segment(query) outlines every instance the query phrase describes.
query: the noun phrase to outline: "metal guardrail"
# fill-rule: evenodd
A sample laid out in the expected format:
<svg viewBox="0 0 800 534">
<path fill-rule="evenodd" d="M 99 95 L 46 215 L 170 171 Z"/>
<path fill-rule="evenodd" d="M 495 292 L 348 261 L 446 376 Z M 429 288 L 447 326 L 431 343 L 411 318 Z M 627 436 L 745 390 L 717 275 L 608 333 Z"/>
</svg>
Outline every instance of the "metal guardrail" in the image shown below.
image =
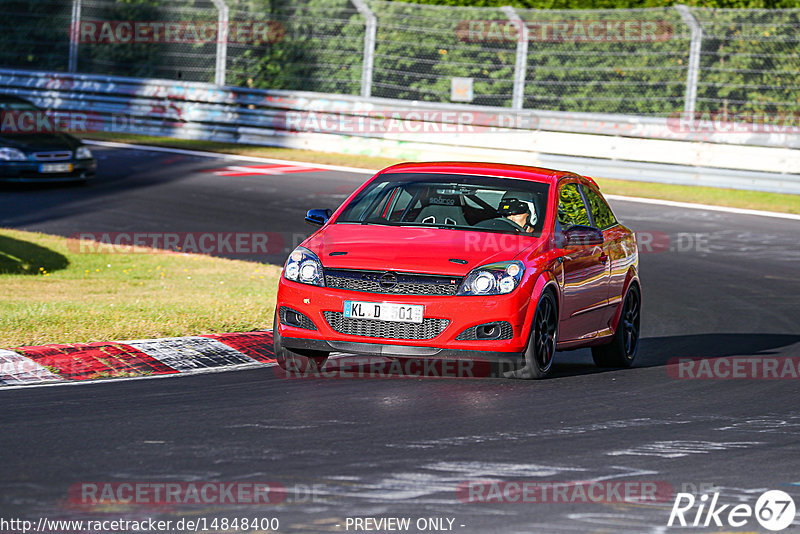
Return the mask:
<svg viewBox="0 0 800 534">
<path fill-rule="evenodd" d="M 444 104 L 297 91 L 248 89 L 239 87 L 222 87 L 206 83 L 91 75 L 0 69 L 0 91 L 31 97 L 44 107 L 123 114 L 153 122 L 173 119 L 183 123 L 197 123 L 275 128 L 275 112 L 310 111 L 358 116 L 379 111 L 449 111 L 474 113 L 478 125 L 492 126 L 487 120 L 500 115 L 523 129 L 575 133 L 769 147 L 800 148 L 800 134 L 749 132 L 733 123 L 717 125 L 719 132 L 699 131 L 681 128 L 679 114 L 672 118 L 634 116 L 610 114 L 523 110 L 515 111 L 507 108 L 453 104 Z"/>
<path fill-rule="evenodd" d="M 477 154 L 484 153 L 514 161 L 526 153 L 537 153 L 538 161 L 569 164 L 570 159 L 582 169 L 604 176 L 618 175 L 622 178 L 800 193 L 800 152 L 800 136 L 774 133 L 708 133 L 679 130 L 669 118 L 521 110 L 453 104 L 440 104 L 304 92 L 223 87 L 204 83 L 0 69 L 0 92 L 28 98 L 40 106 L 62 112 L 83 113 L 93 119 L 93 129 L 107 132 L 128 133 L 295 147 L 300 138 L 333 145 L 344 139 L 351 145 L 382 142 L 432 147 L 451 152 L 465 146 Z M 435 135 L 400 132 L 343 131 L 306 123 L 300 126 L 291 123 L 292 114 L 329 114 L 350 119 L 398 114 L 401 123 L 425 122 L 425 112 L 441 124 L 459 113 L 468 113 L 472 124 L 486 134 Z M 697 144 L 681 143 L 665 152 L 657 142 L 702 142 L 705 152 L 720 152 L 720 158 L 682 157 L 697 150 Z M 725 168 L 733 145 L 740 146 L 735 152 L 759 150 L 758 156 Z M 613 148 L 606 150 L 609 139 L 616 140 Z M 529 145 L 536 135 L 538 147 Z"/>
</svg>

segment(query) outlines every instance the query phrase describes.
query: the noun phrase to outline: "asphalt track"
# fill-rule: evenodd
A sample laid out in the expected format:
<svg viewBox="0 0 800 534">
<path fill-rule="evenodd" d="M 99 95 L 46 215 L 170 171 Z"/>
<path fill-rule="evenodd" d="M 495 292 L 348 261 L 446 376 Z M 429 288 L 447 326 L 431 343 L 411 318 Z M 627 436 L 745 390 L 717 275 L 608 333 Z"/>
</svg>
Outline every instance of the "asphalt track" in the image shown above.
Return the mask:
<svg viewBox="0 0 800 534">
<path fill-rule="evenodd" d="M 272 368 L 188 377 L 0 391 L 0 516 L 25 518 L 196 517 L 276 516 L 283 532 L 344 531 L 347 516 L 449 517 L 458 532 L 665 532 L 672 502 L 642 505 L 615 503 L 465 503 L 455 494 L 459 483 L 477 479 L 540 481 L 627 480 L 667 482 L 677 491 L 711 485 L 721 489 L 719 503 L 750 503 L 767 488 L 787 491 L 800 505 L 799 380 L 689 380 L 670 377 L 665 364 L 674 357 L 800 356 L 800 252 L 797 221 L 615 201 L 618 218 L 639 232 L 652 232 L 668 249 L 641 256 L 641 276 L 644 288 L 643 339 L 636 369 L 598 371 L 585 351 L 559 353 L 554 378 L 543 381 L 414 379 L 288 380 L 278 378 Z M 87 187 L 17 187 L 0 189 L 0 225 L 66 235 L 86 231 L 273 231 L 289 235 L 306 233 L 301 217 L 308 207 L 333 207 L 366 176 L 332 171 L 224 178 L 205 171 L 231 164 L 222 160 L 140 151 L 98 149 L 100 169 L 96 182 Z M 276 481 L 289 489 L 288 501 L 280 505 L 252 507 L 221 506 L 150 508 L 130 506 L 85 510 L 67 501 L 69 485 L 85 481 L 207 481 Z M 258 259 L 282 263 L 281 253 Z M 752 519 L 744 530 L 764 530 Z"/>
</svg>

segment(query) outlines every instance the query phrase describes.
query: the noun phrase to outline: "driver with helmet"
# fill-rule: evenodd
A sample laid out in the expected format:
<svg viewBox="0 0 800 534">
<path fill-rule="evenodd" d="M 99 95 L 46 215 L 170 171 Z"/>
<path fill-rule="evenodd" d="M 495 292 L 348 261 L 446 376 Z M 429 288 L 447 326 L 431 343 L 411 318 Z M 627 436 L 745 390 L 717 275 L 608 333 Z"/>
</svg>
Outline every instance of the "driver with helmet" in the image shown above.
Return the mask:
<svg viewBox="0 0 800 534">
<path fill-rule="evenodd" d="M 531 219 L 531 210 L 529 204 L 516 198 L 506 198 L 501 201 L 497 211 L 499 216 L 503 217 L 526 233 L 530 233 L 534 230 L 533 226 L 537 221 Z"/>
</svg>

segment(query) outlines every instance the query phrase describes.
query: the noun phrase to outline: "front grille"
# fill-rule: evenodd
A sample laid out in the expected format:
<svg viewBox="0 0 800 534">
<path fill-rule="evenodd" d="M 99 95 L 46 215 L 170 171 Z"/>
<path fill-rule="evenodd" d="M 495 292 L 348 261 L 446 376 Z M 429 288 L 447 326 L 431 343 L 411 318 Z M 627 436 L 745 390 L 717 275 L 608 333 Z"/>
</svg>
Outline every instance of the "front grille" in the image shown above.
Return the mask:
<svg viewBox="0 0 800 534">
<path fill-rule="evenodd" d="M 72 157 L 72 152 L 68 151 L 60 151 L 56 152 L 39 152 L 33 153 L 33 157 L 35 161 L 45 162 L 70 160 Z"/>
<path fill-rule="evenodd" d="M 455 295 L 462 281 L 462 277 L 407 273 L 388 273 L 384 271 L 353 270 L 339 269 L 325 269 L 325 278 L 326 286 L 330 288 L 382 294 L 411 295 Z M 387 275 L 396 283 L 391 288 L 387 281 Z M 384 283 L 380 283 L 382 278 Z"/>
<path fill-rule="evenodd" d="M 487 323 L 468 328 L 461 333 L 455 338 L 458 340 L 502 340 L 511 339 L 513 336 L 513 329 L 510 323 L 503 321 L 498 322 Z M 500 335 L 491 339 L 485 338 L 479 338 L 477 334 L 478 329 L 487 325 L 497 325 L 500 329 Z"/>
<path fill-rule="evenodd" d="M 311 319 L 303 314 L 285 306 L 281 306 L 279 310 L 280 321 L 284 325 L 311 330 L 317 330 L 317 328 Z M 287 316 L 291 314 L 291 319 Z"/>
<path fill-rule="evenodd" d="M 422 324 L 412 323 L 389 322 L 371 319 L 363 319 L 345 318 L 342 312 L 324 311 L 324 317 L 333 330 L 343 334 L 358 336 L 393 339 L 431 339 L 441 334 L 450 322 L 449 319 L 424 318 Z"/>
</svg>

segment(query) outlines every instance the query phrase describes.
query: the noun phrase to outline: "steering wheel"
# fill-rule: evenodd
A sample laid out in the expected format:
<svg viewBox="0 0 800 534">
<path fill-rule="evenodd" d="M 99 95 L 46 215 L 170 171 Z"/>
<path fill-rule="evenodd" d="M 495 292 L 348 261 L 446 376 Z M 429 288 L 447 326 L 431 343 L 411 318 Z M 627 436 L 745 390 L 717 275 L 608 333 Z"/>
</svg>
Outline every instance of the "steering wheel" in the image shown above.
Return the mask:
<svg viewBox="0 0 800 534">
<path fill-rule="evenodd" d="M 513 221 L 504 217 L 498 219 L 503 222 L 510 226 L 515 230 L 522 233 L 526 233 L 525 232 L 524 228 Z"/>
<path fill-rule="evenodd" d="M 503 217 L 499 217 L 491 219 L 485 220 L 478 223 L 474 226 L 496 230 L 506 230 L 511 229 L 520 233 L 525 233 L 525 231 L 522 227 L 510 220 Z"/>
</svg>

